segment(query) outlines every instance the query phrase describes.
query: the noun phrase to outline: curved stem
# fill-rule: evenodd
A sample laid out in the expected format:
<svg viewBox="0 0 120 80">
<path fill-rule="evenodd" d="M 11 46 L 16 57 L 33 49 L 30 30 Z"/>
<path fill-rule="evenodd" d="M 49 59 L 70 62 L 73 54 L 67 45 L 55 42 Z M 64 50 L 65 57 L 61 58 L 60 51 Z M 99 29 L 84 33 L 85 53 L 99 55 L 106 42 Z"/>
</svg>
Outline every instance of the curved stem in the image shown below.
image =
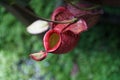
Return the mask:
<svg viewBox="0 0 120 80">
<path fill-rule="evenodd" d="M 57 23 L 62 24 L 72 23 L 78 20 L 78 18 L 74 18 L 69 20 L 57 21 L 47 19 L 43 18 L 40 18 L 40 20 L 41 20 L 49 22 Z"/>
<path fill-rule="evenodd" d="M 24 12 L 22 13 L 27 15 L 25 16 L 21 16 L 23 17 L 27 17 L 27 18 L 31 17 L 31 16 L 35 18 L 34 21 L 35 19 L 38 20 L 38 19 L 49 22 L 57 23 L 61 24 L 72 23 L 78 20 L 77 18 L 73 18 L 68 20 L 59 21 L 51 20 L 40 17 L 36 16 L 34 13 L 29 10 L 22 7 L 18 5 L 13 3 L 13 4 L 10 5 L 14 7 L 12 8 L 19 10 L 19 14 L 20 12 Z"/>
</svg>

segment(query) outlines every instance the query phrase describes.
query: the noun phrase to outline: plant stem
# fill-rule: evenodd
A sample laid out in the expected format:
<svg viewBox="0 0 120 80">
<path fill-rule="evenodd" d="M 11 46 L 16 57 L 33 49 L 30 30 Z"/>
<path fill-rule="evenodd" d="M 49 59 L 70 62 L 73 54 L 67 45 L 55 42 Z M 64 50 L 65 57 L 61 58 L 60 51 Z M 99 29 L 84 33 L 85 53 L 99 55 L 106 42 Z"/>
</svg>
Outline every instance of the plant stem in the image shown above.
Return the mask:
<svg viewBox="0 0 120 80">
<path fill-rule="evenodd" d="M 72 23 L 78 20 L 78 18 L 74 18 L 69 20 L 57 21 L 47 19 L 43 18 L 40 18 L 40 20 L 41 20 L 49 22 L 57 23 L 62 24 Z"/>
</svg>

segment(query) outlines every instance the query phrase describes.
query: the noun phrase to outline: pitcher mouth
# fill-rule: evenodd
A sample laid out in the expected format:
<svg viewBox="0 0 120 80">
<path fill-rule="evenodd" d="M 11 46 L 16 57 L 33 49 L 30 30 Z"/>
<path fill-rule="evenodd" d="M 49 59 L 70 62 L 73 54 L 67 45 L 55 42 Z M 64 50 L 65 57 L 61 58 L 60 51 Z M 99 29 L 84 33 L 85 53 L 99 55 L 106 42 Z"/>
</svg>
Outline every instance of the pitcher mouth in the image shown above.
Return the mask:
<svg viewBox="0 0 120 80">
<path fill-rule="evenodd" d="M 49 52 L 53 52 L 54 51 L 60 46 L 61 42 L 61 37 L 59 32 L 55 30 L 49 30 L 45 35 L 43 39 L 44 46 L 46 51 Z"/>
</svg>

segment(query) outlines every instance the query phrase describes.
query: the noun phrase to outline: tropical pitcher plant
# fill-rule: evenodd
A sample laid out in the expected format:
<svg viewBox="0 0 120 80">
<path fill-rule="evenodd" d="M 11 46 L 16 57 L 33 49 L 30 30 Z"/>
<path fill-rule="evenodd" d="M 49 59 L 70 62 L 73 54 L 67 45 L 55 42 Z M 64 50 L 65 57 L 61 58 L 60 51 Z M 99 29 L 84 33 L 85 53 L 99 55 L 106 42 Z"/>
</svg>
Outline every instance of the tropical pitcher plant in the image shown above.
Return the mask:
<svg viewBox="0 0 120 80">
<path fill-rule="evenodd" d="M 99 18 L 100 14 L 102 14 L 102 10 L 97 6 L 94 4 L 86 2 L 81 2 L 74 4 L 66 1 L 66 5 L 65 6 L 61 6 L 55 9 L 52 14 L 51 16 L 51 20 L 44 19 L 42 20 L 38 20 L 33 23 L 29 26 L 28 25 L 27 31 L 32 34 L 39 34 L 47 30 L 43 38 L 44 49 L 46 50 L 41 50 L 40 52 L 36 53 L 30 54 L 30 56 L 33 60 L 40 61 L 46 58 L 48 54 L 48 53 L 59 54 L 67 53 L 68 52 L 75 48 L 76 44 L 78 43 L 79 39 L 81 33 L 87 30 L 94 25 L 95 25 Z"/>
</svg>

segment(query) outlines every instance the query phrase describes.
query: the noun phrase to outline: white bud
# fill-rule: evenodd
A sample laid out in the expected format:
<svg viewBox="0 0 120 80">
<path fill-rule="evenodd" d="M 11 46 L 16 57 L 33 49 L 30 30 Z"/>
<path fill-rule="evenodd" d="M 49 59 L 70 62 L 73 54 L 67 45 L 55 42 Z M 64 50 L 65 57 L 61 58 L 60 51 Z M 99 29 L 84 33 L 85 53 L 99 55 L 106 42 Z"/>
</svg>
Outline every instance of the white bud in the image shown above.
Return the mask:
<svg viewBox="0 0 120 80">
<path fill-rule="evenodd" d="M 47 31 L 49 27 L 48 22 L 40 20 L 38 20 L 34 22 L 29 26 L 27 28 L 27 32 L 29 32 L 31 34 L 39 34 L 46 31 L 46 29 Z"/>
</svg>

